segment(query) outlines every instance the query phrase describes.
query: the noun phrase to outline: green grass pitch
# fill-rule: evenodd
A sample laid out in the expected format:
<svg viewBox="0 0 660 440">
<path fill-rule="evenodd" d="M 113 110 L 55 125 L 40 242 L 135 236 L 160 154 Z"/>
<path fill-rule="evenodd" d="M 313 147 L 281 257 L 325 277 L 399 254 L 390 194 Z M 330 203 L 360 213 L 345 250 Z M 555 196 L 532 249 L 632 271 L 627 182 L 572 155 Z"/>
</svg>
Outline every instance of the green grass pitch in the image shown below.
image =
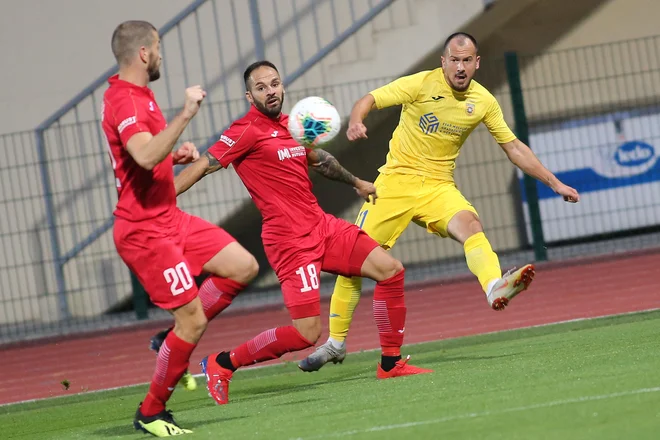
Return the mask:
<svg viewBox="0 0 660 440">
<path fill-rule="evenodd" d="M 316 374 L 301 373 L 293 363 L 237 372 L 231 382 L 230 405 L 216 406 L 208 396 L 201 378 L 197 392 L 176 389 L 170 404 L 177 422 L 195 432 L 183 438 L 198 439 L 328 439 L 332 438 L 381 439 L 413 438 L 418 439 L 660 439 L 660 311 L 637 314 L 583 321 L 435 342 L 406 347 L 404 354 L 411 354 L 413 364 L 434 369 L 436 373 L 382 381 L 375 380 L 375 369 L 379 353 L 371 352 L 349 355 L 343 365 L 328 365 Z M 132 415 L 147 389 L 143 386 L 0 407 L 0 439 L 132 439 L 151 438 L 132 429 Z"/>
</svg>

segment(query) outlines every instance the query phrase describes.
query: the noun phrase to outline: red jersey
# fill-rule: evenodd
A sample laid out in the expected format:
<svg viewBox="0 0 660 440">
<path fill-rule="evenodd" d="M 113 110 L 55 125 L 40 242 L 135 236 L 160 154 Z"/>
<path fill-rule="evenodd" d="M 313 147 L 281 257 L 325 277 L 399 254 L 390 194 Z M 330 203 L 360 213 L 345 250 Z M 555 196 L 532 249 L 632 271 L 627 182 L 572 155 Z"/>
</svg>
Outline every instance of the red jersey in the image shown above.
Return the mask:
<svg viewBox="0 0 660 440">
<path fill-rule="evenodd" d="M 158 218 L 159 222 L 166 222 L 171 219 L 176 209 L 176 192 L 174 184 L 173 162 L 171 156 L 164 160 L 149 171 L 139 166 L 126 149 L 127 142 L 135 133 L 148 132 L 154 136 L 166 128 L 167 123 L 155 100 L 152 90 L 147 87 L 143 87 L 121 80 L 115 75 L 109 79 L 110 86 L 104 94 L 102 116 L 102 125 L 106 138 L 115 177 L 118 194 L 118 201 L 113 215 L 128 221 L 140 221 Z"/>
<path fill-rule="evenodd" d="M 232 125 L 208 151 L 226 168 L 231 164 L 243 182 L 263 218 L 262 238 L 265 244 L 301 237 L 306 235 L 316 227 L 325 215 L 312 192 L 312 184 L 308 174 L 307 149 L 296 142 L 291 136 L 287 128 L 288 115 L 281 115 L 276 119 L 271 119 L 252 106 L 247 114 Z"/>
</svg>

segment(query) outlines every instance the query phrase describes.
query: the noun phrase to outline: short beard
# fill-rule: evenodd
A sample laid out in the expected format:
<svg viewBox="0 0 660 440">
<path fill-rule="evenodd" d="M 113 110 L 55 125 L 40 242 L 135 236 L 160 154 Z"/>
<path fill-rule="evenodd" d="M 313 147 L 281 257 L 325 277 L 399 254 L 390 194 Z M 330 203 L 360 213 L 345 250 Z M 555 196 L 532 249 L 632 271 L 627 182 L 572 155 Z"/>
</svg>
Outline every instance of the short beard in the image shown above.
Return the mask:
<svg viewBox="0 0 660 440">
<path fill-rule="evenodd" d="M 469 83 L 468 81 L 465 86 L 461 88 L 459 88 L 453 84 L 450 83 L 453 89 L 459 92 L 464 92 L 468 90 L 470 85 L 471 85 L 471 79 Z"/>
<path fill-rule="evenodd" d="M 282 112 L 282 108 L 284 99 L 284 94 L 281 99 L 278 106 L 274 108 L 268 108 L 266 103 L 259 103 L 255 101 L 254 103 L 258 110 L 262 113 L 270 118 L 276 118 Z"/>
<path fill-rule="evenodd" d="M 158 64 L 157 65 L 158 60 L 154 60 L 153 64 L 150 58 L 150 62 L 147 67 L 147 71 L 149 80 L 150 83 L 159 79 L 161 75 Z"/>
<path fill-rule="evenodd" d="M 155 70 L 150 68 L 148 68 L 147 73 L 148 73 L 149 81 L 150 83 L 159 79 L 161 75 L 160 71 L 156 66 Z"/>
</svg>

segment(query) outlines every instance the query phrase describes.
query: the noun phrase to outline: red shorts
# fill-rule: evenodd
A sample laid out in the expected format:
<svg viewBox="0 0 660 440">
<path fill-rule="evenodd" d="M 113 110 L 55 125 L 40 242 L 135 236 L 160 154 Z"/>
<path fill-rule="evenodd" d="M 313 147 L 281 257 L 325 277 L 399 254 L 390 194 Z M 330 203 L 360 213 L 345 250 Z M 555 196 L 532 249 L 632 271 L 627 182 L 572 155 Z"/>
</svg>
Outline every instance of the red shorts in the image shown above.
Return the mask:
<svg viewBox="0 0 660 440">
<path fill-rule="evenodd" d="M 199 218 L 179 210 L 170 224 L 165 227 L 153 222 L 130 222 L 116 218 L 113 233 L 117 251 L 124 262 L 137 277 L 154 304 L 164 309 L 172 309 L 188 303 L 196 297 L 198 292 L 193 277 L 201 274 L 204 265 L 221 250 L 236 240 L 231 235 L 219 227 Z"/>
<path fill-rule="evenodd" d="M 363 263 L 374 248 L 379 247 L 378 243 L 355 225 L 326 213 L 324 218 L 314 230 L 305 236 L 290 240 L 264 245 L 264 249 L 269 262 L 274 269 L 281 284 L 285 304 L 292 318 L 298 319 L 320 315 L 320 271 L 345 276 L 360 276 Z"/>
</svg>

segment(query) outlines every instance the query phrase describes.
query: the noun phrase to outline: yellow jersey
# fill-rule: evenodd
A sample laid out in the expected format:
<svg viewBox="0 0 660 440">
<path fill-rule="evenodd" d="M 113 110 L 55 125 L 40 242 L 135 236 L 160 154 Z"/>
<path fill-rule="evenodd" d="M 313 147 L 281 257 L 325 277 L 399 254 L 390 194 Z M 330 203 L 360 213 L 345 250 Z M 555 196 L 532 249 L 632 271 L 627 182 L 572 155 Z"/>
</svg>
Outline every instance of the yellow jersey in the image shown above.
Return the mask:
<svg viewBox="0 0 660 440">
<path fill-rule="evenodd" d="M 501 108 L 495 97 L 482 85 L 473 80 L 467 90 L 463 92 L 454 91 L 446 81 L 442 67 L 403 77 L 370 92 L 378 109 L 402 104 L 400 120 L 390 141 L 386 164 L 378 170 L 384 174 L 398 173 L 419 175 L 442 180 L 453 181 L 453 172 L 460 149 L 471 132 L 483 121 L 487 128 L 498 143 L 510 142 L 516 138 L 504 120 Z"/>
</svg>

